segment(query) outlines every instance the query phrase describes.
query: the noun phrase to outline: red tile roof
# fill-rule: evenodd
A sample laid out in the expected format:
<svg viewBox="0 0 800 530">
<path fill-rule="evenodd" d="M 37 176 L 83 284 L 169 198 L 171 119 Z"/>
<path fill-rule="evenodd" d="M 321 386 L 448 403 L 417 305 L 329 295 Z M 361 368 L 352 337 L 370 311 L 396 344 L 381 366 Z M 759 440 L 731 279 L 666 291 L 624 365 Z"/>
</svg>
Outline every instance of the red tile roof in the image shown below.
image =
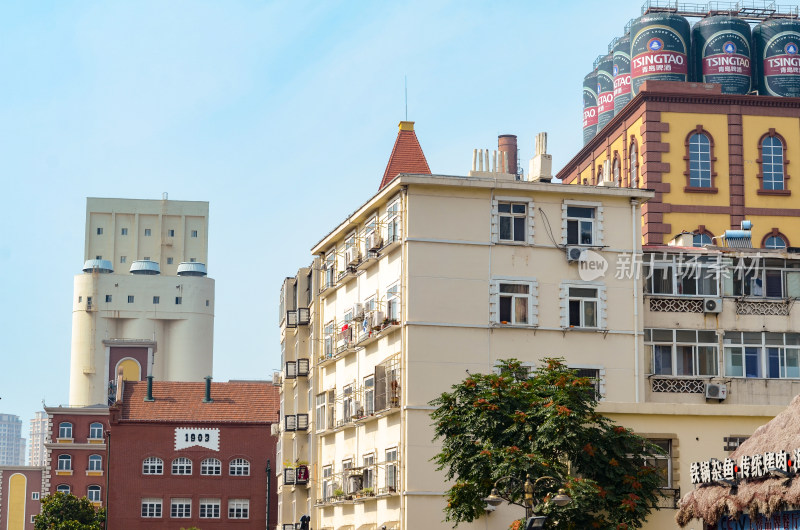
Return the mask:
<svg viewBox="0 0 800 530">
<path fill-rule="evenodd" d="M 215 423 L 238 422 L 263 423 L 275 423 L 279 421 L 279 388 L 267 382 L 227 382 L 211 384 L 211 393 L 212 403 L 202 403 L 205 396 L 205 382 L 153 382 L 153 402 L 146 402 L 147 385 L 145 381 L 124 383 L 123 402 L 117 405 L 121 408 L 119 417 L 121 421 L 151 422 L 168 421 L 184 421 L 194 423 L 211 422 Z"/>
<path fill-rule="evenodd" d="M 427 174 L 430 175 L 431 171 L 429 167 L 424 154 L 414 131 L 414 122 L 402 121 L 399 125 L 399 131 L 383 177 L 380 185 L 379 190 L 383 188 L 396 177 L 399 173 Z"/>
</svg>

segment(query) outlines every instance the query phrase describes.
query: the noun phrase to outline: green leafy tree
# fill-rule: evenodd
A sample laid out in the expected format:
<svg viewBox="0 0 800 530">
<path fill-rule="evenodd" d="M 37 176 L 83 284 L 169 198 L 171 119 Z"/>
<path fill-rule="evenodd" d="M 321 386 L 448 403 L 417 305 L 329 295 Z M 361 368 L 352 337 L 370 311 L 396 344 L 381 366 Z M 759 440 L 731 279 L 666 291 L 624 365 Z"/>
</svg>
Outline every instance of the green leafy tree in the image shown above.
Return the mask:
<svg viewBox="0 0 800 530">
<path fill-rule="evenodd" d="M 517 360 L 499 361 L 497 374 L 473 374 L 430 403 L 437 408 L 432 414 L 436 438 L 442 440 L 442 450 L 434 459 L 452 485 L 447 492 L 446 520 L 458 523 L 472 521 L 484 515 L 487 497 L 498 479 L 509 476 L 517 478 L 504 480 L 498 487 L 512 502 L 523 503 L 522 485 L 529 474 L 532 481 L 542 477 L 554 478 L 537 482 L 534 494 L 534 513 L 548 516 L 546 527 L 564 529 L 640 529 L 650 511 L 657 508 L 662 477 L 654 466 L 647 466 L 647 461 L 662 452 L 657 446 L 595 412 L 597 401 L 592 381 L 578 376 L 559 359 L 544 359 L 542 365 L 532 373 Z M 561 508 L 547 501 L 562 487 L 572 500 Z"/>
<path fill-rule="evenodd" d="M 35 530 L 103 530 L 106 513 L 104 508 L 97 509 L 86 497 L 79 498 L 71 494 L 57 492 L 46 496 L 41 499 L 41 510 L 39 515 L 35 516 Z"/>
</svg>

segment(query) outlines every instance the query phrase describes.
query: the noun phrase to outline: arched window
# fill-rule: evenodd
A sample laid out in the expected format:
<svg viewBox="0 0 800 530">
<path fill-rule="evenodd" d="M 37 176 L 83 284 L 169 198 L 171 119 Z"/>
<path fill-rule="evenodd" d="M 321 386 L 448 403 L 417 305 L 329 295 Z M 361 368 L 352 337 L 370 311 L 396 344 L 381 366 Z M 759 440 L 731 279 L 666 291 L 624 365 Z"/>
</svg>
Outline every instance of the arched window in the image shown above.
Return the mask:
<svg viewBox="0 0 800 530">
<path fill-rule="evenodd" d="M 65 484 L 61 484 L 57 486 L 56 491 L 60 493 L 69 494 L 71 490 L 69 485 Z"/>
<path fill-rule="evenodd" d="M 782 249 L 786 248 L 786 241 L 780 236 L 768 236 L 765 242 L 764 248 L 771 249 Z"/>
<path fill-rule="evenodd" d="M 72 459 L 70 455 L 63 454 L 58 456 L 58 465 L 57 469 L 60 471 L 72 471 Z"/>
<path fill-rule="evenodd" d="M 234 476 L 250 476 L 250 463 L 246 459 L 238 458 L 231 461 L 229 467 L 229 475 Z"/>
<path fill-rule="evenodd" d="M 630 151 L 629 170 L 629 187 L 638 187 L 638 163 L 637 146 L 635 142 L 635 138 L 633 136 L 631 139 Z"/>
<path fill-rule="evenodd" d="M 622 185 L 620 173 L 620 161 L 615 151 L 612 167 L 613 177 L 613 181 L 616 185 L 621 187 Z"/>
<path fill-rule="evenodd" d="M 101 502 L 101 487 L 96 485 L 91 485 L 88 487 L 87 496 L 88 500 L 92 502 Z"/>
<path fill-rule="evenodd" d="M 103 440 L 103 424 L 96 422 L 90 425 L 89 440 Z"/>
<path fill-rule="evenodd" d="M 761 164 L 762 186 L 762 190 L 785 190 L 784 175 L 784 148 L 783 143 L 779 137 L 769 135 L 763 138 L 761 145 Z"/>
<path fill-rule="evenodd" d="M 695 233 L 693 236 L 693 247 L 702 247 L 706 245 L 712 245 L 712 240 L 711 236 L 706 233 Z"/>
<path fill-rule="evenodd" d="M 89 471 L 102 471 L 102 457 L 96 454 L 90 456 L 88 461 L 89 465 Z"/>
<path fill-rule="evenodd" d="M 68 422 L 61 422 L 59 425 L 59 432 L 58 439 L 72 439 L 73 427 L 72 423 Z"/>
<path fill-rule="evenodd" d="M 221 475 L 221 461 L 215 458 L 206 458 L 201 463 L 201 475 Z"/>
<path fill-rule="evenodd" d="M 189 458 L 181 457 L 172 461 L 172 475 L 192 475 L 192 462 Z"/>
<path fill-rule="evenodd" d="M 689 139 L 689 186 L 696 188 L 708 188 L 712 187 L 711 168 L 711 143 L 708 135 L 698 132 L 691 135 Z"/>
<path fill-rule="evenodd" d="M 143 462 L 142 473 L 146 475 L 159 475 L 163 474 L 163 460 L 157 457 L 149 457 L 145 458 Z"/>
</svg>

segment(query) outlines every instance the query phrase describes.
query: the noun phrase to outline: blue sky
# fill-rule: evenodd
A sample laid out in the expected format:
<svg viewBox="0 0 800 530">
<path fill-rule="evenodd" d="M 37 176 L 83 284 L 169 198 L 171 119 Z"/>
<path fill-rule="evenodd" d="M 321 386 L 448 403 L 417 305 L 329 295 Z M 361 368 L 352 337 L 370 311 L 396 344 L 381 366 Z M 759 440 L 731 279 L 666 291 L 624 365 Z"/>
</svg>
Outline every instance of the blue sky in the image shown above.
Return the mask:
<svg viewBox="0 0 800 530">
<path fill-rule="evenodd" d="M 536 133 L 546 130 L 556 170 L 581 148 L 581 84 L 594 59 L 640 10 L 639 0 L 599 4 L 595 2 L 473 1 L 161 1 L 114 2 L 61 0 L 37 2 L 5 0 L 0 5 L 0 177 L 4 193 L 0 219 L 0 280 L 5 304 L 0 308 L 3 342 L 0 375 L 0 412 L 20 415 L 26 423 L 45 399 L 48 406 L 66 403 L 68 397 L 72 280 L 82 265 L 86 196 L 157 199 L 166 191 L 171 199 L 210 201 L 209 275 L 216 280 L 215 379 L 269 377 L 279 364 L 277 306 L 280 281 L 310 261 L 310 247 L 376 191 L 405 111 L 403 77 L 408 78 L 408 112 L 433 173 L 460 175 L 470 170 L 472 148 L 496 148 L 498 134 L 518 134 L 523 167 L 526 171 Z"/>
</svg>

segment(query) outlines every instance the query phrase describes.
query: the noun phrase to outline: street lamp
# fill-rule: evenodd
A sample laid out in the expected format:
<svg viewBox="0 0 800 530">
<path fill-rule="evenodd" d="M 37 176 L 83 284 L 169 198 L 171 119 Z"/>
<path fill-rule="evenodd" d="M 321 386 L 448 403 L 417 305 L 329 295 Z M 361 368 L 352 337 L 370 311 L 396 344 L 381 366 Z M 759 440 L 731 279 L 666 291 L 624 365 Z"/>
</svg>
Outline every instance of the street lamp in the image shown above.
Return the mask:
<svg viewBox="0 0 800 530">
<path fill-rule="evenodd" d="M 543 528 L 547 518 L 546 516 L 533 516 L 534 500 L 534 495 L 536 488 L 540 481 L 545 480 L 556 481 L 556 479 L 550 476 L 545 476 L 537 478 L 534 482 L 531 482 L 530 475 L 526 475 L 526 479 L 524 483 L 520 484 L 521 480 L 513 476 L 505 476 L 496 480 L 489 496 L 484 500 L 491 506 L 498 506 L 503 502 L 520 506 L 525 508 L 526 525 L 524 530 L 530 530 L 538 528 Z M 502 494 L 498 487 L 501 482 L 511 482 L 522 486 L 523 496 L 523 504 L 511 500 L 510 491 L 506 490 Z M 571 498 L 565 493 L 564 489 L 560 489 L 555 497 L 549 500 L 555 505 L 561 507 L 565 506 L 571 502 Z"/>
</svg>

